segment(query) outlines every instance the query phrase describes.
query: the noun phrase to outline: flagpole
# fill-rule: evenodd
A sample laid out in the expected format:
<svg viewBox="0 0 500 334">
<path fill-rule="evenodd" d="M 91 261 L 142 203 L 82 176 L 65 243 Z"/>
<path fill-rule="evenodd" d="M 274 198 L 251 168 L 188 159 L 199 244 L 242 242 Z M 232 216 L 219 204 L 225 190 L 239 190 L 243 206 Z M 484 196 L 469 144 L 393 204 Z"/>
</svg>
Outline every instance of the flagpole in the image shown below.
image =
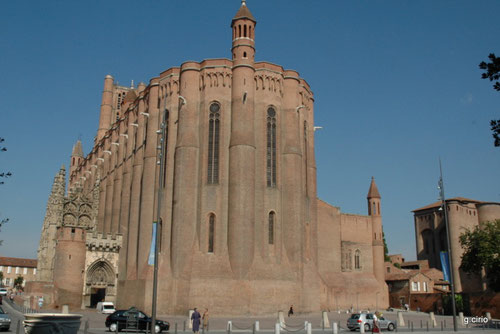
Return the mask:
<svg viewBox="0 0 500 334">
<path fill-rule="evenodd" d="M 445 197 L 444 188 L 441 160 L 439 159 L 440 174 L 439 185 L 441 203 L 442 209 L 444 213 L 445 227 L 446 229 L 448 254 L 450 266 L 449 265 L 450 273 L 450 279 L 451 297 L 453 320 L 453 329 L 456 333 L 457 329 L 456 308 L 455 292 L 454 281 L 454 274 L 452 257 L 450 232 L 449 227 L 447 208 Z"/>
</svg>

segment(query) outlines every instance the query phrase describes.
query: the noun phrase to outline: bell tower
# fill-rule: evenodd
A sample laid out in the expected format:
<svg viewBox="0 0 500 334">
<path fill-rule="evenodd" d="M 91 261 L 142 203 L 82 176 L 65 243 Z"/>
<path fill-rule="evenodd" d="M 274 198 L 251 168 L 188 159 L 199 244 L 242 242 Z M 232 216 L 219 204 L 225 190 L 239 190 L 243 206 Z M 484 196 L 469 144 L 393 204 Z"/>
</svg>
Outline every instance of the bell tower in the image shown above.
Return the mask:
<svg viewBox="0 0 500 334">
<path fill-rule="evenodd" d="M 232 33 L 232 60 L 236 63 L 253 63 L 255 54 L 255 31 L 256 21 L 255 19 L 246 5 L 246 1 L 242 0 L 241 6 L 231 23 Z"/>
<path fill-rule="evenodd" d="M 241 6 L 232 21 L 231 25 L 233 37 L 232 46 L 233 62 L 231 92 L 231 133 L 229 149 L 229 177 L 228 210 L 228 250 L 231 267 L 235 278 L 241 279 L 245 277 L 253 262 L 255 226 L 255 151 L 254 117 L 255 112 L 254 101 L 255 90 L 254 81 L 255 72 L 254 63 L 255 48 L 254 38 L 256 21 L 243 0 Z"/>
</svg>

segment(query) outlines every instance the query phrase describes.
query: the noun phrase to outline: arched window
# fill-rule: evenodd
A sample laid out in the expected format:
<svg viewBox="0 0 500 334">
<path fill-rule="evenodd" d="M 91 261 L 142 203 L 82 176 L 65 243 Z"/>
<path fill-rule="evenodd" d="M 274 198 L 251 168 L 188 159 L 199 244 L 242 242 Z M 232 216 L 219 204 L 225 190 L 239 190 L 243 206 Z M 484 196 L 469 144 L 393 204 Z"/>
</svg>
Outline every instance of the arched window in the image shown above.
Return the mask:
<svg viewBox="0 0 500 334">
<path fill-rule="evenodd" d="M 252 35 L 252 26 L 249 26 L 249 32 L 248 37 L 252 39 L 253 38 Z"/>
<path fill-rule="evenodd" d="M 274 234 L 275 216 L 275 212 L 271 211 L 269 214 L 268 223 L 268 243 L 270 244 L 274 244 Z"/>
<path fill-rule="evenodd" d="M 354 259 L 355 265 L 355 269 L 360 269 L 361 267 L 360 262 L 360 258 L 361 254 L 360 250 L 356 250 L 355 253 Z"/>
<path fill-rule="evenodd" d="M 214 251 L 214 245 L 215 225 L 215 216 L 214 214 L 210 214 L 209 218 L 208 231 L 208 251 L 209 253 L 213 253 Z"/>
<path fill-rule="evenodd" d="M 373 201 L 373 210 L 372 214 L 375 215 L 377 214 L 376 205 L 375 201 L 374 203 Z"/>
<path fill-rule="evenodd" d="M 169 117 L 169 112 L 167 109 L 165 112 L 165 136 L 164 141 L 165 139 L 164 147 L 163 158 L 164 162 L 163 169 L 163 187 L 167 186 L 166 185 L 167 173 L 167 161 L 168 145 Z"/>
<path fill-rule="evenodd" d="M 218 184 L 219 160 L 219 144 L 220 122 L 220 105 L 217 103 L 212 103 L 209 108 L 210 110 L 209 116 L 208 147 L 208 184 Z"/>
<path fill-rule="evenodd" d="M 267 111 L 267 153 L 266 157 L 267 161 L 266 165 L 267 187 L 275 187 L 276 185 L 276 148 L 276 112 L 273 107 L 269 107 Z"/>
<path fill-rule="evenodd" d="M 248 26 L 244 25 L 244 37 L 247 37 L 247 27 Z"/>
</svg>

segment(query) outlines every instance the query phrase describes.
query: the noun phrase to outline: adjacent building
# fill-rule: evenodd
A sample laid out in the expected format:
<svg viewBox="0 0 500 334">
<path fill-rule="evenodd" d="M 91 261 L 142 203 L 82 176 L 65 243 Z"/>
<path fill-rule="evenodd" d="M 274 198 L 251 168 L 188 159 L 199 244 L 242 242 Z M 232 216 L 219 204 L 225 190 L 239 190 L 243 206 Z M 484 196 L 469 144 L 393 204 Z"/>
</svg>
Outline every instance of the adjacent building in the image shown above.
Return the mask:
<svg viewBox="0 0 500 334">
<path fill-rule="evenodd" d="M 308 83 L 296 72 L 268 62 L 255 60 L 257 22 L 243 0 L 241 6 L 232 20 L 229 33 L 232 41 L 230 58 L 189 61 L 161 72 L 148 83 L 129 87 L 118 86 L 111 75 L 105 76 L 99 123 L 94 146 L 86 156 L 79 141 L 73 148 L 69 172 L 69 184 L 66 192 L 65 167 L 61 168 L 54 181 L 40 240 L 38 281 L 30 286 L 32 295 L 41 295 L 53 308 L 67 303 L 73 307 L 90 307 L 101 300 L 114 301 L 120 309 L 133 306 L 150 311 L 152 296 L 153 268 L 150 256 L 154 229 L 159 235 L 158 284 L 158 307 L 161 313 L 183 313 L 194 307 L 206 307 L 219 314 L 251 314 L 275 312 L 292 304 L 303 312 L 358 306 L 365 309 L 384 308 L 388 306 L 388 295 L 384 277 L 384 251 L 382 230 L 381 197 L 373 178 L 367 196 L 368 215 L 344 214 L 340 209 L 317 198 L 314 134 L 314 96 Z M 158 134 L 163 128 L 166 134 L 162 143 Z"/>
<path fill-rule="evenodd" d="M 500 219 L 500 203 L 490 202 L 485 202 L 459 197 L 446 199 L 446 204 L 450 235 L 452 258 L 450 265 L 455 278 L 455 288 L 456 292 L 468 292 L 481 291 L 487 289 L 487 284 L 484 276 L 468 274 L 459 269 L 461 262 L 461 258 L 463 251 L 459 241 L 459 236 L 467 229 L 472 229 L 480 224 L 484 222 Z M 439 201 L 420 208 L 413 211 L 414 217 L 417 258 L 419 260 L 427 260 L 430 268 L 436 268 L 442 270 L 440 256 L 440 252 L 448 252 L 447 239 L 447 234 L 441 200 Z"/>
<path fill-rule="evenodd" d="M 0 272 L 2 272 L 3 278 L 1 282 L 2 286 L 10 288 L 14 288 L 14 280 L 20 276 L 23 278 L 23 286 L 28 282 L 35 280 L 37 272 L 37 260 L 35 259 L 16 258 L 10 257 L 0 257 Z"/>
</svg>

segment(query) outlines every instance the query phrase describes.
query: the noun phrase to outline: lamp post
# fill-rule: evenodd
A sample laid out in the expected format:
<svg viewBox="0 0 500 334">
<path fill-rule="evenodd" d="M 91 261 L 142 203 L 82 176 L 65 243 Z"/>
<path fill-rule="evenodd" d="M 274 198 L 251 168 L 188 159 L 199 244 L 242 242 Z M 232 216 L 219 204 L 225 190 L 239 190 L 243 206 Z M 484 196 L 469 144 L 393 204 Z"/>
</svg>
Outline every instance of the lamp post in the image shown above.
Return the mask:
<svg viewBox="0 0 500 334">
<path fill-rule="evenodd" d="M 442 172 L 441 161 L 439 161 L 440 169 L 440 177 L 438 185 L 438 188 L 440 192 L 441 207 L 444 213 L 444 217 L 447 239 L 447 247 L 449 263 L 450 277 L 451 298 L 453 319 L 453 328 L 455 332 L 457 331 L 456 312 L 455 290 L 454 285 L 454 271 L 452 267 L 453 265 L 451 248 L 449 224 L 448 220 L 447 207 L 445 197 L 443 179 Z"/>
<path fill-rule="evenodd" d="M 150 331 L 154 333 L 156 325 L 157 299 L 158 271 L 159 242 L 161 237 L 161 229 L 159 228 L 161 225 L 161 201 L 163 192 L 162 179 L 164 172 L 165 165 L 164 164 L 166 125 L 166 116 L 167 110 L 165 109 L 162 115 L 162 121 L 160 125 L 160 129 L 156 132 L 160 137 L 160 144 L 158 147 L 158 159 L 157 163 L 160 167 L 159 169 L 158 182 L 157 207 L 156 222 L 153 223 L 156 225 L 154 252 L 154 261 L 152 305 L 152 319 Z"/>
</svg>

